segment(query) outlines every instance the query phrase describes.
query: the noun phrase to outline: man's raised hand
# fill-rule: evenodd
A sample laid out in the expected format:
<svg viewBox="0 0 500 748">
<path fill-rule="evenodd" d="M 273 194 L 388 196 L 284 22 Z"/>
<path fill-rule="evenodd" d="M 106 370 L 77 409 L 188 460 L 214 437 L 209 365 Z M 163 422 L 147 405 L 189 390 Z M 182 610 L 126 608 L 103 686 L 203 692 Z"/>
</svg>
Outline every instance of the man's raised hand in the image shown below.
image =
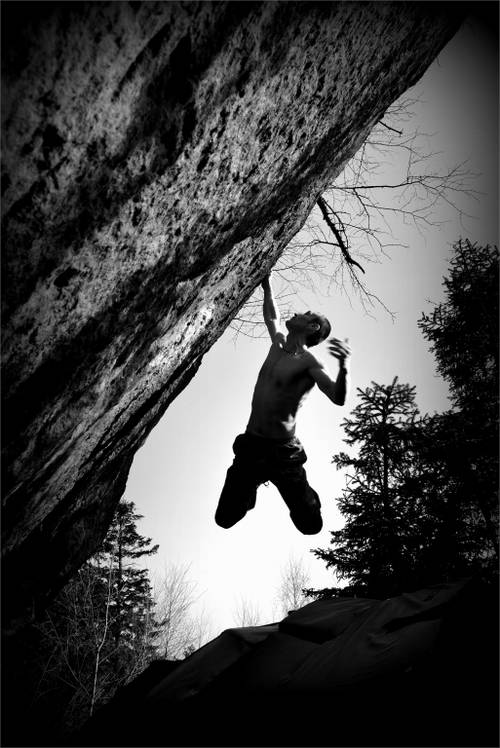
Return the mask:
<svg viewBox="0 0 500 748">
<path fill-rule="evenodd" d="M 344 365 L 346 361 L 351 355 L 351 350 L 348 344 L 348 337 L 343 342 L 336 338 L 331 338 L 328 342 L 328 346 L 329 352 L 332 356 L 338 359 L 340 365 Z"/>
<path fill-rule="evenodd" d="M 270 272 L 269 274 L 265 276 L 263 280 L 261 282 L 262 287 L 265 289 L 270 288 L 271 274 Z"/>
</svg>

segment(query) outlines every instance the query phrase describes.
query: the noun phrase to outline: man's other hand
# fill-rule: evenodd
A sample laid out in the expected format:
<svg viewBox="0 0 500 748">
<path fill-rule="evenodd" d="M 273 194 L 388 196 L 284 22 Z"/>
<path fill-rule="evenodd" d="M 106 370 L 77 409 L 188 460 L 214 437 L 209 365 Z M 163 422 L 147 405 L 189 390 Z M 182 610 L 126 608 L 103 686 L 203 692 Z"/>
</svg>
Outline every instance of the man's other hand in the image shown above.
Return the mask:
<svg viewBox="0 0 500 748">
<path fill-rule="evenodd" d="M 350 357 L 351 355 L 351 350 L 348 344 L 348 337 L 343 342 L 336 338 L 331 338 L 328 342 L 328 347 L 330 355 L 338 359 L 340 365 L 343 366 Z"/>
</svg>

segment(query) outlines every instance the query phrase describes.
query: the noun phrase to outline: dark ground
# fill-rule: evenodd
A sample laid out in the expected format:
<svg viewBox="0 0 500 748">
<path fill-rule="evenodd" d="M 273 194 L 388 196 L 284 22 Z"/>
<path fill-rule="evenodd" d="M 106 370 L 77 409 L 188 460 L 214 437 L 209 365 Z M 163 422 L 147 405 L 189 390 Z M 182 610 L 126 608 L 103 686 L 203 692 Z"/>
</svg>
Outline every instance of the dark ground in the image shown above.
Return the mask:
<svg viewBox="0 0 500 748">
<path fill-rule="evenodd" d="M 58 701 L 64 694 L 53 694 L 33 705 L 31 701 L 35 685 L 31 659 L 36 649 L 36 636 L 30 631 L 3 644 L 3 717 L 2 722 L 3 746 L 382 746 L 454 746 L 498 746 L 498 586 L 498 582 L 468 586 L 444 617 L 438 647 L 409 671 L 364 682 L 343 691 L 277 692 L 248 692 L 240 676 L 239 664 L 229 669 L 200 694 L 181 703 L 165 702 L 153 705 L 147 698 L 148 691 L 176 666 L 166 661 L 155 662 L 93 717 L 77 735 L 62 737 L 57 735 Z"/>
</svg>

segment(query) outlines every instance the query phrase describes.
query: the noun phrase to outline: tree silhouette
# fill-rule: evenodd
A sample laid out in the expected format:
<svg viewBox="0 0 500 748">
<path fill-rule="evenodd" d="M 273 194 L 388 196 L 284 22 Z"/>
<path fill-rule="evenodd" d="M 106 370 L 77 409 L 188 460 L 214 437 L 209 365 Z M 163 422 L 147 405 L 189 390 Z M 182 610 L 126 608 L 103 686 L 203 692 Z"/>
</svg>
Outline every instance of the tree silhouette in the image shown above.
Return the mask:
<svg viewBox="0 0 500 748">
<path fill-rule="evenodd" d="M 342 497 L 338 500 L 339 508 L 346 521 L 344 528 L 331 533 L 333 550 L 315 549 L 314 555 L 326 562 L 328 568 L 334 568 L 338 579 L 349 579 L 351 588 L 362 594 L 378 597 L 393 593 L 411 574 L 418 536 L 415 532 L 414 520 L 419 511 L 419 481 L 422 471 L 414 453 L 414 441 L 420 418 L 415 401 L 415 388 L 405 384 L 399 384 L 396 376 L 390 385 L 373 384 L 364 390 L 358 389 L 359 402 L 349 418 L 343 420 L 346 436 L 344 440 L 348 445 L 358 449 L 355 457 L 343 452 L 332 458 L 337 468 L 350 470 Z M 410 485 L 417 496 L 409 496 Z"/>
<path fill-rule="evenodd" d="M 438 371 L 447 382 L 451 390 L 452 410 L 438 419 L 437 437 L 449 463 L 449 468 L 456 481 L 456 498 L 469 513 L 474 514 L 485 539 L 485 561 L 493 553 L 498 561 L 498 462 L 499 432 L 498 427 L 499 285 L 499 248 L 488 245 L 481 246 L 468 240 L 459 240 L 454 246 L 454 254 L 451 260 L 449 276 L 443 280 L 446 295 L 445 301 L 435 306 L 431 313 L 423 314 L 418 323 L 436 358 Z"/>
<path fill-rule="evenodd" d="M 361 401 L 343 423 L 347 444 L 358 449 L 355 456 L 342 453 L 332 458 L 338 468 L 349 469 L 345 491 L 338 504 L 347 524 L 331 534 L 333 549 L 317 549 L 313 552 L 349 586 L 307 591 L 316 596 L 355 594 L 381 597 L 471 574 L 489 575 L 497 570 L 498 557 L 498 248 L 481 247 L 462 239 L 455 244 L 448 278 L 443 279 L 447 297 L 428 314 L 422 314 L 419 325 L 437 357 L 438 370 L 450 385 L 453 409 L 441 414 L 421 416 L 415 404 L 415 387 L 399 384 L 396 377 L 389 386 L 375 384 L 358 392 Z"/>
<path fill-rule="evenodd" d="M 462 222 L 465 217 L 464 200 L 477 200 L 479 193 L 472 186 L 476 177 L 465 162 L 444 167 L 441 155 L 434 152 L 432 144 L 433 136 L 412 125 L 420 100 L 418 96 L 406 94 L 388 108 L 383 119 L 376 124 L 363 144 L 332 183 L 319 195 L 303 227 L 290 242 L 274 267 L 277 295 L 284 317 L 291 312 L 291 301 L 299 298 L 303 288 L 329 295 L 334 289 L 359 298 L 365 313 L 378 303 L 392 316 L 382 299 L 371 291 L 364 279 L 366 264 L 388 259 L 391 248 L 404 246 L 407 226 L 414 226 L 421 236 L 445 222 L 443 211 L 448 210 Z M 261 298 L 259 287 L 232 322 L 231 327 L 235 332 L 255 337 L 266 334 L 261 318 Z M 398 223 L 405 227 L 405 231 L 398 233 Z M 391 177 L 387 177 L 389 164 Z"/>
<path fill-rule="evenodd" d="M 135 567 L 137 560 L 157 553 L 159 545 L 151 545 L 151 538 L 143 537 L 138 533 L 136 523 L 143 517 L 134 511 L 134 503 L 121 500 L 118 505 L 111 525 L 105 539 L 101 550 L 94 558 L 94 563 L 109 565 L 109 559 L 114 570 L 113 589 L 113 601 L 114 613 L 112 623 L 112 628 L 115 644 L 118 649 L 123 638 L 129 641 L 136 635 L 137 628 L 150 610 L 152 601 L 151 588 L 147 570 Z"/>
<path fill-rule="evenodd" d="M 40 643 L 38 648 L 39 680 L 35 698 L 37 713 L 55 716 L 54 711 L 59 712 L 57 719 L 61 733 L 78 728 L 95 709 L 110 699 L 119 687 L 124 685 L 144 669 L 156 654 L 155 643 L 158 627 L 154 614 L 154 603 L 147 570 L 136 568 L 135 563 L 139 558 L 156 553 L 158 546 L 151 546 L 151 540 L 137 533 L 136 522 L 142 517 L 134 512 L 134 503 L 123 501 L 118 505 L 110 528 L 100 550 L 85 563 L 48 607 L 39 625 Z"/>
</svg>

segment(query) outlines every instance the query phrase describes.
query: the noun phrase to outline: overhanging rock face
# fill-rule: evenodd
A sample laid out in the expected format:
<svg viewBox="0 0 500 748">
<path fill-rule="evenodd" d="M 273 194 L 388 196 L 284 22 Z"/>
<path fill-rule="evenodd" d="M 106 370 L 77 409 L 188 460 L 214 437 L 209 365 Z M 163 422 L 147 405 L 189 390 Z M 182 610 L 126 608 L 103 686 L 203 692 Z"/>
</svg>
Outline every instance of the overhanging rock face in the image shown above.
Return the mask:
<svg viewBox="0 0 500 748">
<path fill-rule="evenodd" d="M 451 4 L 415 3 L 90 2 L 86 3 L 3 3 L 3 262 L 4 572 L 12 617 L 53 591 L 99 543 L 124 486 L 133 455 L 172 400 L 194 375 L 204 353 L 210 348 L 303 223 L 316 198 L 357 149 L 388 106 L 420 76 L 459 25 Z"/>
</svg>

